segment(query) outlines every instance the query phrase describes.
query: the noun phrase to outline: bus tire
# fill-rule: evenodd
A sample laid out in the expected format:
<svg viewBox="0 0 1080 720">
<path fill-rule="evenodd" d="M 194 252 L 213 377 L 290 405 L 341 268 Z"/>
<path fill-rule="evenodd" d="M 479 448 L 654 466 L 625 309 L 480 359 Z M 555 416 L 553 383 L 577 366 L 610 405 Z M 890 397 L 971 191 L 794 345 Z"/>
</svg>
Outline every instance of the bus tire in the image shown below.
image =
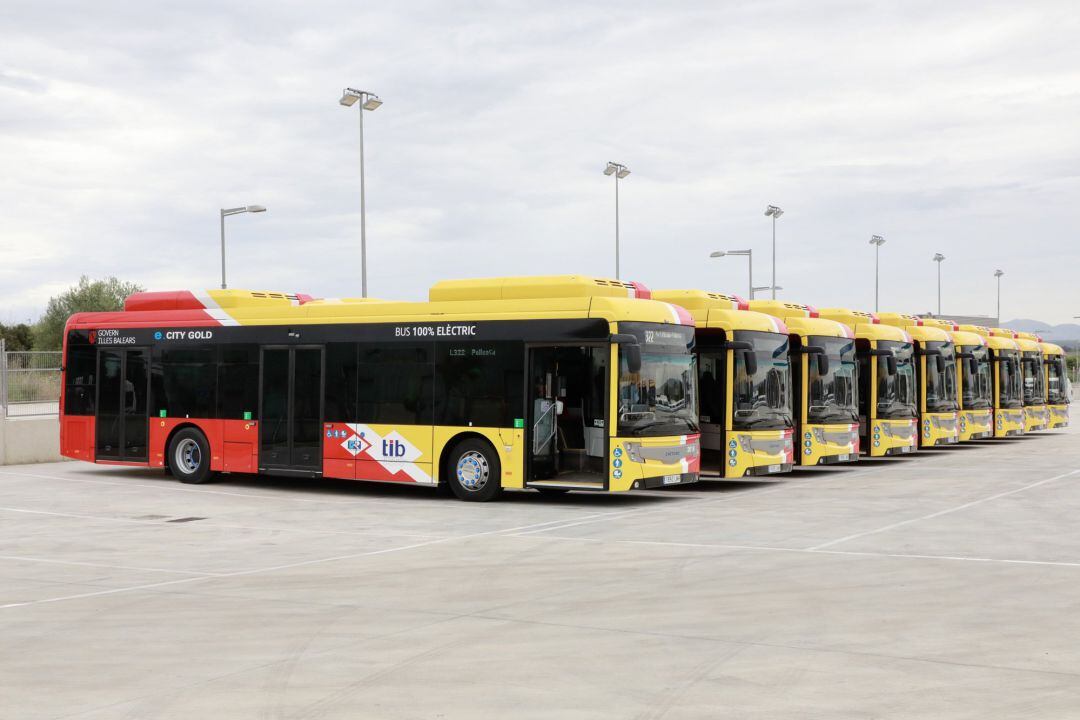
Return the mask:
<svg viewBox="0 0 1080 720">
<path fill-rule="evenodd" d="M 189 427 L 181 430 L 175 434 L 169 444 L 168 455 L 168 464 L 173 476 L 183 483 L 198 484 L 208 481 L 211 477 L 210 464 L 211 455 L 208 442 L 204 434 L 196 428 Z"/>
<path fill-rule="evenodd" d="M 446 472 L 447 483 L 455 496 L 460 500 L 480 502 L 494 500 L 501 492 L 501 467 L 497 453 L 489 443 L 475 438 L 469 438 L 458 443 L 448 457 Z"/>
</svg>

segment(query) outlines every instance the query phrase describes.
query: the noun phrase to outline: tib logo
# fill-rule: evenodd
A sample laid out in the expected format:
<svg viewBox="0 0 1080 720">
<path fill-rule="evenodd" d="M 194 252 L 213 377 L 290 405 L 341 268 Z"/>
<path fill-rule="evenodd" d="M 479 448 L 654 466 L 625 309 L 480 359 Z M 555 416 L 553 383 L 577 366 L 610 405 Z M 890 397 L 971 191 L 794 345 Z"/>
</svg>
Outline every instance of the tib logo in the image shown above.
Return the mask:
<svg viewBox="0 0 1080 720">
<path fill-rule="evenodd" d="M 394 439 L 382 439 L 382 456 L 386 458 L 399 458 L 405 455 L 407 451 L 405 445 L 400 440 Z"/>
</svg>

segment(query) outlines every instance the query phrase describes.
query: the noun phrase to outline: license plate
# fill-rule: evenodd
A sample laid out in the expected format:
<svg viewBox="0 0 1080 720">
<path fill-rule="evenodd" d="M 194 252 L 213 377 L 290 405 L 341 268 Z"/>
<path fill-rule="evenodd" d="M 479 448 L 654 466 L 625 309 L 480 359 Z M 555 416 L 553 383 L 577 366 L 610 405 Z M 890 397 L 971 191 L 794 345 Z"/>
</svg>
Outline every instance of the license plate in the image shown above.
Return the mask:
<svg viewBox="0 0 1080 720">
<path fill-rule="evenodd" d="M 667 475 L 663 476 L 662 482 L 664 485 L 677 484 L 681 482 L 681 475 Z"/>
<path fill-rule="evenodd" d="M 902 446 L 901 449 L 901 453 L 909 453 L 913 450 L 911 446 Z"/>
<path fill-rule="evenodd" d="M 851 455 L 847 454 L 842 454 L 838 456 L 838 461 L 841 462 L 845 462 L 849 460 Z"/>
<path fill-rule="evenodd" d="M 782 468 L 782 464 L 772 464 L 774 465 L 769 465 L 767 469 L 769 473 L 775 473 L 780 472 Z"/>
</svg>

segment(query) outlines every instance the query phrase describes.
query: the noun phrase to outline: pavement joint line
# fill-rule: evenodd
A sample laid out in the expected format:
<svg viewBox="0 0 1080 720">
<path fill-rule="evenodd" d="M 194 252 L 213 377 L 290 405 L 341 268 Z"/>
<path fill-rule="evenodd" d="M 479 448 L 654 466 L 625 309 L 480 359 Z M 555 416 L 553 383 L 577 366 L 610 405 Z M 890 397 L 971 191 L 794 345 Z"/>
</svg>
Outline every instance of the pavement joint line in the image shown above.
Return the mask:
<svg viewBox="0 0 1080 720">
<path fill-rule="evenodd" d="M 573 623 L 565 623 L 527 618 L 516 618 L 476 614 L 469 616 L 484 619 L 500 620 L 513 623 L 551 626 L 569 629 L 628 634 L 698 641 L 702 642 L 798 651 L 802 652 L 846 655 L 860 657 L 871 657 L 888 660 L 944 665 L 958 667 L 989 669 L 1007 672 L 1016 672 L 1069 677 L 1073 678 L 1080 677 L 1080 673 L 1065 671 L 970 662 L 884 653 L 871 652 L 835 647 L 820 647 L 809 645 L 778 643 L 703 635 L 696 635 L 635 628 L 622 628 Z"/>
<path fill-rule="evenodd" d="M 0 560 L 24 562 L 30 562 L 78 566 L 107 569 L 115 569 L 148 572 L 169 573 L 197 576 L 216 576 L 220 573 L 181 570 L 111 564 L 61 560 L 24 556 L 0 555 Z"/>
<path fill-rule="evenodd" d="M 758 545 L 635 540 L 543 535 L 541 539 L 576 542 L 606 543 L 722 550 L 739 550 L 803 554 L 926 560 L 971 562 L 1080 568 L 1080 562 L 998 558 L 974 556 L 940 555 L 908 553 L 892 553 L 868 551 L 818 550 L 805 548 Z M 510 536 L 530 538 L 540 537 L 533 534 L 525 533 Z"/>
<path fill-rule="evenodd" d="M 328 500 L 321 498 L 299 498 L 294 494 L 285 494 L 275 495 L 257 492 L 230 492 L 226 490 L 213 490 L 206 488 L 192 488 L 179 483 L 169 483 L 163 480 L 160 485 L 148 483 L 122 483 L 116 480 L 103 480 L 87 477 L 65 477 L 61 475 L 43 475 L 36 473 L 15 473 L 0 469 L 0 475 L 9 475 L 13 477 L 35 477 L 47 480 L 59 480 L 65 483 L 88 483 L 96 485 L 110 485 L 126 488 L 148 488 L 173 492 L 193 492 L 202 494 L 225 495 L 235 498 L 250 498 L 266 500 L 279 500 L 288 502 L 319 503 L 334 505 L 355 505 L 359 504 L 382 505 L 401 505 L 397 502 L 368 498 L 357 500 Z"/>
<path fill-rule="evenodd" d="M 385 538 L 392 537 L 409 537 L 434 539 L 446 537 L 424 534 L 403 532 L 399 533 L 392 533 L 348 531 L 306 528 L 297 528 L 285 526 L 253 526 L 217 522 L 210 518 L 203 518 L 211 521 L 201 525 L 205 528 L 215 528 L 275 532 L 285 532 Z M 140 519 L 55 512 L 22 508 L 0 507 L 0 512 L 25 513 L 86 520 L 155 526 L 161 527 L 169 520 L 144 520 Z"/>
<path fill-rule="evenodd" d="M 1080 469 L 1074 470 L 1048 478 L 1011 490 L 998 493 L 950 508 L 918 517 L 897 522 L 872 530 L 856 533 L 812 546 L 805 549 L 812 550 L 819 550 L 856 539 L 884 532 L 911 524 L 928 520 L 968 509 L 974 506 L 1016 494 L 1075 475 Z"/>
<path fill-rule="evenodd" d="M 222 573 L 201 575 L 169 581 L 117 588 L 100 591 L 11 603 L 0 605 L 0 610 L 103 596 L 176 585 L 211 579 L 223 579 L 246 576 L 363 557 L 376 556 L 459 540 L 463 540 L 495 535 L 503 535 L 532 528 L 553 524 L 562 521 L 549 521 L 544 523 L 537 523 L 470 534 L 442 538 L 396 547 L 301 561 L 274 566 Z"/>
</svg>

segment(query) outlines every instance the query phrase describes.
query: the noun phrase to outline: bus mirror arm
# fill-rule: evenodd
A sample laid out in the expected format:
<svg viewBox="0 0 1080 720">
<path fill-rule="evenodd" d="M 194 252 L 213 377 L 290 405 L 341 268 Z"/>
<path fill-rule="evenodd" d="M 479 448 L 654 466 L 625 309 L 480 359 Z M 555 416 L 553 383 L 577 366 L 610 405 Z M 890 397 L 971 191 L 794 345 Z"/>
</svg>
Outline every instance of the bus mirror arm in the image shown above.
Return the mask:
<svg viewBox="0 0 1080 720">
<path fill-rule="evenodd" d="M 730 350 L 752 352 L 754 348 L 750 342 L 742 341 L 730 341 L 725 343 L 725 347 Z"/>
<path fill-rule="evenodd" d="M 956 352 L 956 357 L 960 359 L 974 359 L 975 357 L 973 353 L 965 352 Z"/>
<path fill-rule="evenodd" d="M 732 350 L 737 353 L 743 353 L 744 366 L 747 374 L 751 376 L 756 375 L 757 371 L 757 362 L 753 344 L 745 341 L 728 341 L 724 346 L 728 349 Z"/>
<path fill-rule="evenodd" d="M 642 363 L 641 348 L 635 335 L 630 334 L 619 333 L 611 335 L 611 342 L 621 346 L 621 351 L 627 359 L 627 368 L 631 374 L 636 374 L 640 372 Z"/>
</svg>

